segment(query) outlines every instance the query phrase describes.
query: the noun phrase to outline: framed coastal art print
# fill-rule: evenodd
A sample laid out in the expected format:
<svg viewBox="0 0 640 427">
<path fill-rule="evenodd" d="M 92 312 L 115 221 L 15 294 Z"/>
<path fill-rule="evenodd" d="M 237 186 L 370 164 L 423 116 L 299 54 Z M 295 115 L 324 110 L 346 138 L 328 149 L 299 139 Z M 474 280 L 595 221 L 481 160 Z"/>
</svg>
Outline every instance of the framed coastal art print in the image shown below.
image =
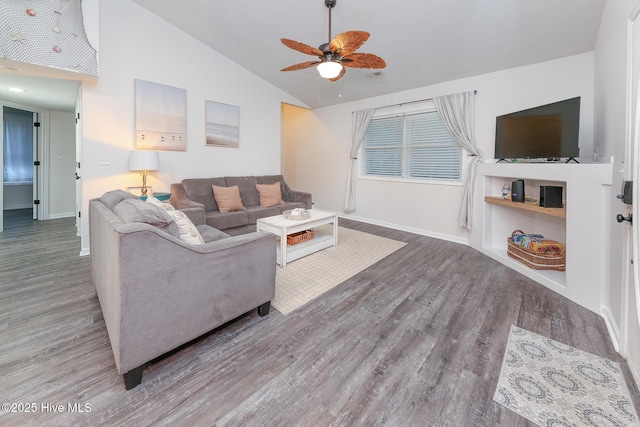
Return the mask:
<svg viewBox="0 0 640 427">
<path fill-rule="evenodd" d="M 187 90 L 141 80 L 135 80 L 135 149 L 142 149 L 186 151 L 186 91 Z"/>
<path fill-rule="evenodd" d="M 206 101 L 206 146 L 219 147 L 226 147 L 239 148 L 239 107 L 231 105 L 210 101 Z"/>
</svg>

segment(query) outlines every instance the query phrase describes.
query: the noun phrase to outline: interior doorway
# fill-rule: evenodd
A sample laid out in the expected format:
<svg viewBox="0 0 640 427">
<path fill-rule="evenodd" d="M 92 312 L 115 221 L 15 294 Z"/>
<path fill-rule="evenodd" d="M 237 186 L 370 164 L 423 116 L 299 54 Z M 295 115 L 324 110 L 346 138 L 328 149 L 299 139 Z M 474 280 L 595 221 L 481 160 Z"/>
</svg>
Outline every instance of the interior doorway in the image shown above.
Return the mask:
<svg viewBox="0 0 640 427">
<path fill-rule="evenodd" d="M 38 134 L 35 125 L 39 125 L 37 112 L 30 111 L 5 105 L 2 110 L 3 118 L 3 185 L 4 189 L 3 200 L 3 212 L 19 210 L 23 212 L 30 210 L 32 219 L 37 219 L 37 209 L 33 209 L 33 204 L 38 196 L 37 176 L 38 172 L 37 140 Z"/>
<path fill-rule="evenodd" d="M 77 104 L 80 98 L 81 88 L 81 81 L 59 82 L 55 79 L 21 75 L 19 79 L 12 80 L 8 83 L 25 88 L 24 93 L 31 95 L 22 99 L 6 97 L 0 100 L 0 113 L 5 107 L 33 114 L 41 126 L 32 128 L 34 133 L 33 142 L 33 157 L 30 163 L 34 169 L 31 187 L 32 194 L 26 197 L 27 191 L 23 188 L 21 201 L 17 204 L 10 194 L 16 192 L 18 185 L 6 186 L 3 172 L 0 182 L 0 232 L 5 228 L 4 218 L 5 208 L 16 209 L 32 208 L 33 219 L 43 220 L 77 216 L 77 195 L 79 186 L 75 177 L 79 158 L 77 151 L 79 146 L 77 128 L 79 113 Z M 4 113 L 0 115 L 0 165 L 4 157 Z M 11 202 L 5 207 L 6 194 Z M 40 163 L 37 167 L 33 161 Z"/>
<path fill-rule="evenodd" d="M 304 185 L 304 183 L 299 182 L 297 170 L 298 164 L 305 164 L 300 162 L 304 155 L 303 151 L 305 138 L 305 132 L 312 117 L 310 109 L 285 103 L 281 103 L 281 173 L 285 178 L 286 182 L 293 188 Z"/>
<path fill-rule="evenodd" d="M 44 119 L 48 116 L 46 111 L 32 107 L 0 100 L 1 114 L 0 125 L 1 133 L 0 137 L 2 157 L 1 161 L 3 173 L 0 177 L 0 184 L 1 190 L 0 207 L 2 214 L 0 221 L 0 231 L 5 230 L 5 214 L 10 211 L 18 210 L 22 211 L 21 217 L 28 210 L 33 220 L 42 219 L 44 215 L 44 211 L 40 201 L 43 197 L 44 185 L 44 175 L 42 171 L 42 155 L 47 127 Z"/>
</svg>

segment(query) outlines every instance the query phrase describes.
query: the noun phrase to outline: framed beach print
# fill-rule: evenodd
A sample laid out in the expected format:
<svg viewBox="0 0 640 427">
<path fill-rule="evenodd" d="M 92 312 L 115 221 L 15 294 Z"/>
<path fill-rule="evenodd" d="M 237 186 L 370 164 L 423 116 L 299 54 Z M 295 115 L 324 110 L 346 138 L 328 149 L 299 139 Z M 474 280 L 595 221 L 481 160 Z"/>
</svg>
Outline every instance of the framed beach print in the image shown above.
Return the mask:
<svg viewBox="0 0 640 427">
<path fill-rule="evenodd" d="M 186 151 L 186 90 L 165 85 L 139 80 L 135 80 L 135 149 L 142 149 Z"/>
<path fill-rule="evenodd" d="M 231 105 L 210 101 L 206 101 L 206 146 L 239 148 L 239 107 Z"/>
</svg>

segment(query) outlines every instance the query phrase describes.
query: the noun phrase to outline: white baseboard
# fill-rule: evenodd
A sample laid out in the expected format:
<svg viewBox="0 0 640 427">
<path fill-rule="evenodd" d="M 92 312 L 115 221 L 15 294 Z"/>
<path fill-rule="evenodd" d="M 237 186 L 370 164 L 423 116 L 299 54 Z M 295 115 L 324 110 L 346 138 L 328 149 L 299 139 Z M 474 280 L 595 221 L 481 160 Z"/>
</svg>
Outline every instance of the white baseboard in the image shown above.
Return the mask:
<svg viewBox="0 0 640 427">
<path fill-rule="evenodd" d="M 639 387 L 640 389 L 640 373 L 639 371 L 640 367 L 636 364 L 634 359 L 630 357 L 631 358 L 627 358 L 627 364 L 629 367 L 637 387 Z"/>
<path fill-rule="evenodd" d="M 601 307 L 601 314 L 603 318 L 613 345 L 616 352 L 620 353 L 620 331 L 616 321 L 615 320 L 612 313 L 608 307 Z"/>
<path fill-rule="evenodd" d="M 50 214 L 48 219 L 56 219 L 73 217 L 75 216 L 75 212 L 69 212 L 67 213 L 62 213 L 54 214 Z"/>
<path fill-rule="evenodd" d="M 403 231 L 419 235 L 435 238 L 460 244 L 469 245 L 468 239 L 429 231 L 400 225 L 383 221 L 373 220 L 352 215 L 340 212 L 335 212 L 340 218 L 350 219 L 357 221 L 385 227 L 401 231 Z"/>
<path fill-rule="evenodd" d="M 89 256 L 90 254 L 90 248 L 81 248 L 81 250 L 79 254 L 79 256 L 83 257 L 84 256 Z"/>
</svg>

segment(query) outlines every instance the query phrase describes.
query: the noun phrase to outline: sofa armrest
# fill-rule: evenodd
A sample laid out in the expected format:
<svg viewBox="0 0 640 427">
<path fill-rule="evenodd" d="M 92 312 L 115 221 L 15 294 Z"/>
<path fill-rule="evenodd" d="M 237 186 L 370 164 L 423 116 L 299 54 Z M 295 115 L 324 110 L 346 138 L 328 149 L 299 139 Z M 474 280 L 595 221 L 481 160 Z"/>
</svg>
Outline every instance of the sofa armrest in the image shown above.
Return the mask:
<svg viewBox="0 0 640 427">
<path fill-rule="evenodd" d="M 153 238 L 157 245 L 174 244 L 182 247 L 185 251 L 201 254 L 210 254 L 263 239 L 272 240 L 273 247 L 276 248 L 276 238 L 275 234 L 263 231 L 258 231 L 239 235 L 213 241 L 202 244 L 192 244 L 170 234 L 165 231 L 146 223 L 125 223 L 117 226 L 115 230 L 122 236 L 143 232 L 151 233 L 158 237 Z"/>
<path fill-rule="evenodd" d="M 288 202 L 300 202 L 305 204 L 305 209 L 311 209 L 313 204 L 312 199 L 312 194 L 307 192 L 297 191 L 291 189 L 285 184 L 285 193 L 283 196 L 284 200 Z"/>
<path fill-rule="evenodd" d="M 186 214 L 186 215 L 191 221 L 195 226 L 202 225 L 206 224 L 206 215 L 204 209 L 199 207 L 195 207 L 191 208 L 179 209 Z"/>
<path fill-rule="evenodd" d="M 305 204 L 305 209 L 311 209 L 313 204 L 312 199 L 312 194 L 307 192 L 292 190 L 283 178 L 281 178 L 284 189 L 283 199 L 288 202 L 300 202 Z"/>
<path fill-rule="evenodd" d="M 313 204 L 312 199 L 312 194 L 310 193 L 299 191 L 293 191 L 288 192 L 288 194 L 285 201 L 296 202 L 300 202 L 305 204 L 305 209 L 311 209 Z"/>
<path fill-rule="evenodd" d="M 176 209 L 183 210 L 191 208 L 201 208 L 204 212 L 205 208 L 204 205 L 200 203 L 194 201 L 189 198 L 180 183 L 172 183 L 171 186 L 171 191 L 170 202 Z"/>
</svg>

